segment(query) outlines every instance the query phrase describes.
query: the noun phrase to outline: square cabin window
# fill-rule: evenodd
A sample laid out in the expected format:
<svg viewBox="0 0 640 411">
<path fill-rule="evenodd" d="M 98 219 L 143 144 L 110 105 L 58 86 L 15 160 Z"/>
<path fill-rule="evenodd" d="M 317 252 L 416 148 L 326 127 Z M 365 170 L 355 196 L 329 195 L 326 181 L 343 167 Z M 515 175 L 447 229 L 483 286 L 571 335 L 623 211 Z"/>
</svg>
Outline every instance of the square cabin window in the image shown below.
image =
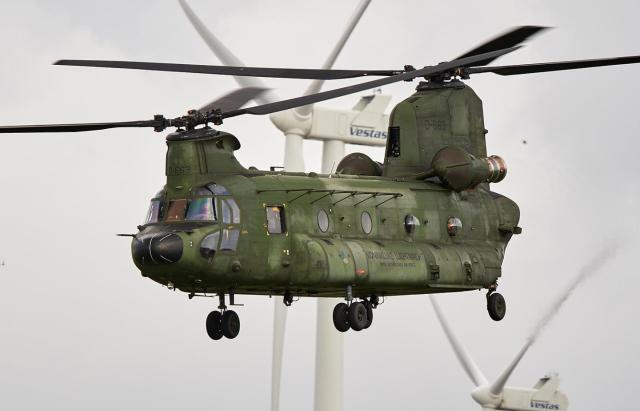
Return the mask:
<svg viewBox="0 0 640 411">
<path fill-rule="evenodd" d="M 283 206 L 266 206 L 267 228 L 269 234 L 281 234 L 286 232 L 286 226 Z"/>
</svg>

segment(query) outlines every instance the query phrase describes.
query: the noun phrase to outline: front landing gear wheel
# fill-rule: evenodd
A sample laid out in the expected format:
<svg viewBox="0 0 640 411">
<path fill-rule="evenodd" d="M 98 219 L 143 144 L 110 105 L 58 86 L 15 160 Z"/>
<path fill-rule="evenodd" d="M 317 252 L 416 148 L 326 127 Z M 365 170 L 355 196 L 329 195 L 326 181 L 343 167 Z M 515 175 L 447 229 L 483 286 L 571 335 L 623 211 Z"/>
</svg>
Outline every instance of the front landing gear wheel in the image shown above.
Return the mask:
<svg viewBox="0 0 640 411">
<path fill-rule="evenodd" d="M 238 336 L 240 329 L 240 322 L 239 317 L 233 310 L 228 310 L 223 313 L 221 322 L 222 328 L 222 332 L 225 337 L 229 339 L 232 339 Z"/>
<path fill-rule="evenodd" d="M 333 314 L 333 322 L 336 329 L 341 332 L 346 332 L 350 327 L 348 315 L 349 309 L 348 305 L 345 303 L 339 303 L 334 307 Z"/>
<path fill-rule="evenodd" d="M 497 293 L 491 293 L 487 298 L 487 309 L 491 318 L 495 321 L 499 321 L 503 319 L 506 313 L 506 303 L 504 298 L 501 294 Z"/>
<path fill-rule="evenodd" d="M 349 324 L 354 331 L 360 331 L 366 327 L 368 321 L 367 314 L 367 309 L 362 302 L 353 302 L 349 308 L 348 316 L 349 320 Z"/>
<path fill-rule="evenodd" d="M 219 311 L 213 311 L 207 316 L 206 323 L 206 331 L 210 338 L 214 340 L 218 340 L 222 338 L 223 334 L 222 327 L 221 323 L 222 315 Z"/>
</svg>

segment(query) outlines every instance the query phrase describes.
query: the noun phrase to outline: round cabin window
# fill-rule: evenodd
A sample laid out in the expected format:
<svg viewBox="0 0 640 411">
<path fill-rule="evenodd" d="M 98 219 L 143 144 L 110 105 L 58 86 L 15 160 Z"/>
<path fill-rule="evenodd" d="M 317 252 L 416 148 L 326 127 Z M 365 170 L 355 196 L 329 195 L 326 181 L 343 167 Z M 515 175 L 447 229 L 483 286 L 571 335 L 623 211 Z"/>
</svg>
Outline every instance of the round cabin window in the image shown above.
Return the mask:
<svg viewBox="0 0 640 411">
<path fill-rule="evenodd" d="M 447 222 L 447 231 L 450 236 L 455 236 L 461 231 L 462 227 L 462 223 L 460 219 L 456 217 L 450 217 Z"/>
<path fill-rule="evenodd" d="M 416 216 L 412 215 L 407 215 L 405 218 L 404 222 L 405 230 L 408 235 L 412 235 L 415 231 L 415 227 L 420 226 L 420 221 Z"/>
<path fill-rule="evenodd" d="M 370 234 L 372 230 L 372 220 L 371 215 L 367 212 L 366 211 L 361 214 L 361 225 L 362 229 L 365 234 Z"/>
<path fill-rule="evenodd" d="M 329 218 L 327 212 L 323 209 L 321 209 L 318 213 L 317 217 L 317 221 L 318 227 L 322 233 L 327 231 L 329 227 Z"/>
</svg>

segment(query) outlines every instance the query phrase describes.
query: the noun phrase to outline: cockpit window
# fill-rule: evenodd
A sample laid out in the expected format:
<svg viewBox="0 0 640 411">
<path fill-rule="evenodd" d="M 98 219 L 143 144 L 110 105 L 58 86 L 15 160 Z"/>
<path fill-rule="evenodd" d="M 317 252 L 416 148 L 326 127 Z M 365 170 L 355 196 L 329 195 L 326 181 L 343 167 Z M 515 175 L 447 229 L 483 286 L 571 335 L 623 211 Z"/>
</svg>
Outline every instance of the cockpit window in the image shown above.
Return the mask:
<svg viewBox="0 0 640 411">
<path fill-rule="evenodd" d="M 207 185 L 206 188 L 211 191 L 214 195 L 231 195 L 231 193 L 223 186 L 213 183 Z"/>
<path fill-rule="evenodd" d="M 236 249 L 239 237 L 239 230 L 232 230 L 224 229 L 222 232 L 222 236 L 221 240 L 220 249 L 222 251 L 235 251 Z"/>
<path fill-rule="evenodd" d="M 195 221 L 216 221 L 217 217 L 214 203 L 214 199 L 211 197 L 200 197 L 192 200 L 189 204 L 187 213 L 186 220 Z"/>
<path fill-rule="evenodd" d="M 185 214 L 187 207 L 187 199 L 177 199 L 169 202 L 169 206 L 165 220 L 168 221 L 175 221 L 184 220 Z"/>
<path fill-rule="evenodd" d="M 236 202 L 231 198 L 221 199 L 222 209 L 223 223 L 230 224 L 236 224 L 240 223 L 240 211 L 238 206 Z"/>
<path fill-rule="evenodd" d="M 145 224 L 156 223 L 162 218 L 163 206 L 164 188 L 155 195 L 151 201 L 145 221 Z"/>
<path fill-rule="evenodd" d="M 152 199 L 150 205 L 145 222 L 146 224 L 158 222 L 160 218 L 161 206 L 161 200 L 159 199 Z"/>
<path fill-rule="evenodd" d="M 211 234 L 210 234 L 203 239 L 200 246 L 200 252 L 203 258 L 211 260 L 215 255 L 217 248 L 218 250 L 218 245 L 221 232 L 217 231 Z"/>
</svg>

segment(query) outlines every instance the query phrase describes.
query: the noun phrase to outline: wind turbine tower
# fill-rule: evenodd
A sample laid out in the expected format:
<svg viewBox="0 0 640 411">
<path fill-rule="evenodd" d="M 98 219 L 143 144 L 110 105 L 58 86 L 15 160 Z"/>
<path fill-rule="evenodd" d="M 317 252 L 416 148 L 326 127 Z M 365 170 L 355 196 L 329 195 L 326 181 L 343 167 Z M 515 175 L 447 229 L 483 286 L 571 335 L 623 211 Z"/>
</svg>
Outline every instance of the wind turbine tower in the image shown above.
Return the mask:
<svg viewBox="0 0 640 411">
<path fill-rule="evenodd" d="M 390 96 L 375 94 L 361 98 L 351 111 L 322 108 L 311 105 L 272 114 L 271 119 L 275 126 L 282 131 L 285 137 L 284 170 L 289 171 L 304 171 L 303 150 L 303 139 L 323 140 L 322 173 L 330 174 L 344 156 L 346 143 L 371 146 L 385 146 L 388 126 L 388 115 L 383 113 L 391 100 Z M 317 311 L 316 356 L 314 403 L 314 411 L 342 411 L 343 401 L 343 336 L 334 329 L 332 318 L 334 299 L 318 298 Z M 279 400 L 286 312 L 285 305 L 276 300 L 274 304 L 274 323 L 272 365 L 272 386 L 271 411 L 279 411 Z M 223 64 L 231 66 L 245 66 L 203 23 L 184 0 L 178 0 L 183 10 L 200 36 Z M 352 32 L 372 0 L 360 0 L 345 29 L 321 68 L 328 69 L 332 67 Z M 234 77 L 241 87 L 268 88 L 262 80 L 249 77 Z M 273 90 L 269 90 L 254 99 L 261 104 L 281 100 Z M 303 95 L 318 93 L 322 87 L 324 80 L 313 80 Z"/>
</svg>

